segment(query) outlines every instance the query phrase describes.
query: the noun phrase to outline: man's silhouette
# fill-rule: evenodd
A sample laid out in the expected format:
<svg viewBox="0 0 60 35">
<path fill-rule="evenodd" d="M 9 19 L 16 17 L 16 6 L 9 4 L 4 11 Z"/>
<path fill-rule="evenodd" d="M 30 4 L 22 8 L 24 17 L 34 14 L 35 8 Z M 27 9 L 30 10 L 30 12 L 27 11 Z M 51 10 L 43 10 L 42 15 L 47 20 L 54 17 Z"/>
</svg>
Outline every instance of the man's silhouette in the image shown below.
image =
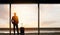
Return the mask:
<svg viewBox="0 0 60 35">
<path fill-rule="evenodd" d="M 12 18 L 12 22 L 14 30 L 14 35 L 15 35 L 15 25 L 17 30 L 17 35 L 19 35 L 18 26 L 18 21 L 19 23 L 18 19 L 18 15 L 17 17 L 15 12 L 14 15 Z"/>
</svg>

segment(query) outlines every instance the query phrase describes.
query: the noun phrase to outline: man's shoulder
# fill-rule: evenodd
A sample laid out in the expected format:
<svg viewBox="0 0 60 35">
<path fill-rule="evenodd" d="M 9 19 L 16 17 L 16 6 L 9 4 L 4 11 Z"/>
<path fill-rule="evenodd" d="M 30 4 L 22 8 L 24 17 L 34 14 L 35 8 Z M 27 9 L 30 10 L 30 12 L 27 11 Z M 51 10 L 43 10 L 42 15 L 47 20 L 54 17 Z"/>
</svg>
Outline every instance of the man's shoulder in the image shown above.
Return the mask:
<svg viewBox="0 0 60 35">
<path fill-rule="evenodd" d="M 14 17 L 13 15 L 12 17 Z"/>
<path fill-rule="evenodd" d="M 11 16 L 14 17 L 19 17 L 17 16 Z"/>
</svg>

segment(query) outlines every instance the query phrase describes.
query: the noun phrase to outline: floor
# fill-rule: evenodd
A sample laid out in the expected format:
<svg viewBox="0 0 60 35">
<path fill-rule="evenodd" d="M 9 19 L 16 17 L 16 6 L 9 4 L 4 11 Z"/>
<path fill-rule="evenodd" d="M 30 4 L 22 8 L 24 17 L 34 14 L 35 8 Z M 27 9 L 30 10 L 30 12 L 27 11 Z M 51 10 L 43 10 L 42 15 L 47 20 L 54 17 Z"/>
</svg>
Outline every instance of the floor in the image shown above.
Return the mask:
<svg viewBox="0 0 60 35">
<path fill-rule="evenodd" d="M 24 35 L 38 35 L 38 33 L 27 33 Z M 9 33 L 0 33 L 0 35 L 9 35 Z M 13 34 L 14 33 L 10 34 L 13 35 Z M 16 33 L 16 35 L 17 35 L 17 34 Z M 19 33 L 19 35 L 20 35 L 20 34 Z"/>
</svg>

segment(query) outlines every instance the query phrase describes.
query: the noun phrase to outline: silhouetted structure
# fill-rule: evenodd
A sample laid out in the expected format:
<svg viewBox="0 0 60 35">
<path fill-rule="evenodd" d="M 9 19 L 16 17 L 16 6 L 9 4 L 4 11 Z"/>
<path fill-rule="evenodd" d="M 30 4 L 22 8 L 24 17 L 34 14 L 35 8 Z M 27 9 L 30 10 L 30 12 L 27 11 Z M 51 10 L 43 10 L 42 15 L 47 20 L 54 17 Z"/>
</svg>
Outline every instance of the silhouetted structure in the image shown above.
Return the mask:
<svg viewBox="0 0 60 35">
<path fill-rule="evenodd" d="M 25 34 L 24 31 L 25 30 L 24 27 L 20 27 L 20 34 L 23 35 Z"/>
<path fill-rule="evenodd" d="M 17 30 L 17 35 L 19 35 L 18 26 L 18 21 L 19 23 L 18 19 L 18 15 L 17 17 L 15 12 L 13 17 L 12 18 L 13 29 L 14 27 L 13 31 L 14 29 L 14 35 L 15 35 L 15 25 Z"/>
</svg>

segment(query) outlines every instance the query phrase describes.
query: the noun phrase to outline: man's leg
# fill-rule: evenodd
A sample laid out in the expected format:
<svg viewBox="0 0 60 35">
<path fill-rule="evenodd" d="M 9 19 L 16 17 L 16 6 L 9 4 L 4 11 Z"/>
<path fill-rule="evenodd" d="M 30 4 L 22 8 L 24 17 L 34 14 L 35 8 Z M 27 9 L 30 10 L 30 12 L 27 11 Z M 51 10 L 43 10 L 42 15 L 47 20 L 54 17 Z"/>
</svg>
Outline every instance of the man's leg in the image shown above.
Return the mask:
<svg viewBox="0 0 60 35">
<path fill-rule="evenodd" d="M 13 31 L 14 29 L 14 35 L 15 35 L 15 24 L 13 24 L 13 29 L 14 27 Z"/>
<path fill-rule="evenodd" d="M 18 24 L 16 24 L 17 34 L 18 35 L 19 35 Z"/>
</svg>

